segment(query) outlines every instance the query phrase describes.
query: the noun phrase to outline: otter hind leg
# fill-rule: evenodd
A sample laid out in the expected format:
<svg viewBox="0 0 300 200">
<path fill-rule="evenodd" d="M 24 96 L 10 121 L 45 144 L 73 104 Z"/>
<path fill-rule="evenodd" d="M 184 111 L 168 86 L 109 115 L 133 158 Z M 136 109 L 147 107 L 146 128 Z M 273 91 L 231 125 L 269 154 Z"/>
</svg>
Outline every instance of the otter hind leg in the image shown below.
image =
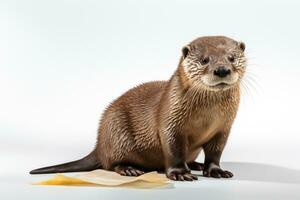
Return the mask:
<svg viewBox="0 0 300 200">
<path fill-rule="evenodd" d="M 188 163 L 188 167 L 191 169 L 189 170 L 202 171 L 204 170 L 204 163 L 200 163 L 195 161 Z"/>
<path fill-rule="evenodd" d="M 113 170 L 119 174 L 125 176 L 139 176 L 145 173 L 144 171 L 134 167 L 130 166 L 128 166 L 124 165 L 124 166 L 119 165 L 115 167 L 114 168 Z"/>
</svg>

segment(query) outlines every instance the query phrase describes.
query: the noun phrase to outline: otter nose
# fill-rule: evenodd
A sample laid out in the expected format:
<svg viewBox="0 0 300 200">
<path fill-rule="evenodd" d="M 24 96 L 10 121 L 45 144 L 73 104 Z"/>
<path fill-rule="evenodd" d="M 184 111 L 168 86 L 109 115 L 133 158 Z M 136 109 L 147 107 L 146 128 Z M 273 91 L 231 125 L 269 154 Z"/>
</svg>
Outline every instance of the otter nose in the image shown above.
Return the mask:
<svg viewBox="0 0 300 200">
<path fill-rule="evenodd" d="M 213 74 L 216 76 L 223 78 L 230 74 L 231 72 L 231 70 L 224 67 L 225 66 L 221 66 L 219 67 L 215 70 L 214 70 Z"/>
</svg>

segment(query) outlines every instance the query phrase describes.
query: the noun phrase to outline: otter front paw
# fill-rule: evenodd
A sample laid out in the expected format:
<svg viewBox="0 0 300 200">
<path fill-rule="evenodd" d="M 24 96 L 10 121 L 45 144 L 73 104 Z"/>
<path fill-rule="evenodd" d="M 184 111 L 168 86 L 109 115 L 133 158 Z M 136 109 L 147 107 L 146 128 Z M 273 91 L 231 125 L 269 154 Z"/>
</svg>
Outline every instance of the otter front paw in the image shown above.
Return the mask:
<svg viewBox="0 0 300 200">
<path fill-rule="evenodd" d="M 195 175 L 191 174 L 191 172 L 190 171 L 185 169 L 186 168 L 170 168 L 168 169 L 166 174 L 169 179 L 176 181 L 191 181 L 198 180 L 198 177 Z"/>
<path fill-rule="evenodd" d="M 219 166 L 211 164 L 210 166 L 206 168 L 206 166 L 203 172 L 203 176 L 208 177 L 219 178 L 223 177 L 221 178 L 229 178 L 233 177 L 233 173 L 229 172 L 231 171 L 222 170 Z"/>
</svg>

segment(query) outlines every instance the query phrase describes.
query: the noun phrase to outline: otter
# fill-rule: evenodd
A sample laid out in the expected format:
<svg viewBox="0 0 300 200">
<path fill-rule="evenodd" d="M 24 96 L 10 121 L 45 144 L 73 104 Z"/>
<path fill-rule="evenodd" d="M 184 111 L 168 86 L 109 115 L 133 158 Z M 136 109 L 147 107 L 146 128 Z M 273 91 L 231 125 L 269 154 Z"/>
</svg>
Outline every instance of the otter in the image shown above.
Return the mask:
<svg viewBox="0 0 300 200">
<path fill-rule="evenodd" d="M 191 173 L 191 170 L 203 171 L 203 176 L 218 178 L 229 178 L 233 176 L 231 172 L 224 170 L 220 167 L 220 159 L 229 135 L 230 130 L 237 113 L 240 97 L 240 83 L 246 70 L 245 44 L 224 36 L 209 36 L 197 38 L 182 48 L 182 54 L 177 69 L 168 81 L 157 81 L 145 83 L 131 89 L 108 106 L 103 114 L 99 124 L 97 142 L 93 151 L 85 157 L 79 160 L 59 165 L 37 169 L 30 172 L 30 174 L 88 171 L 96 169 L 103 169 L 113 171 L 125 176 L 138 176 L 146 172 L 154 170 L 165 172 L 167 177 L 172 180 L 189 181 L 198 180 L 197 176 Z M 204 164 L 195 161 L 202 149 L 205 155 Z"/>
</svg>

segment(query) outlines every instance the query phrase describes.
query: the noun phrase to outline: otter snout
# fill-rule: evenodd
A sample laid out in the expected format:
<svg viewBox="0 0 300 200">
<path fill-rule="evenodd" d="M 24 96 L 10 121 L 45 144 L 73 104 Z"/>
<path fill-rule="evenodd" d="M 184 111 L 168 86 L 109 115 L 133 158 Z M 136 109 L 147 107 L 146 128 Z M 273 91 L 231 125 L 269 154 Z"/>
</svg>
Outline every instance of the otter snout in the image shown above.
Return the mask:
<svg viewBox="0 0 300 200">
<path fill-rule="evenodd" d="M 219 77 L 222 78 L 223 78 L 231 74 L 231 69 L 225 67 L 225 66 L 221 66 L 219 67 L 213 71 L 213 73 L 214 75 Z"/>
</svg>

